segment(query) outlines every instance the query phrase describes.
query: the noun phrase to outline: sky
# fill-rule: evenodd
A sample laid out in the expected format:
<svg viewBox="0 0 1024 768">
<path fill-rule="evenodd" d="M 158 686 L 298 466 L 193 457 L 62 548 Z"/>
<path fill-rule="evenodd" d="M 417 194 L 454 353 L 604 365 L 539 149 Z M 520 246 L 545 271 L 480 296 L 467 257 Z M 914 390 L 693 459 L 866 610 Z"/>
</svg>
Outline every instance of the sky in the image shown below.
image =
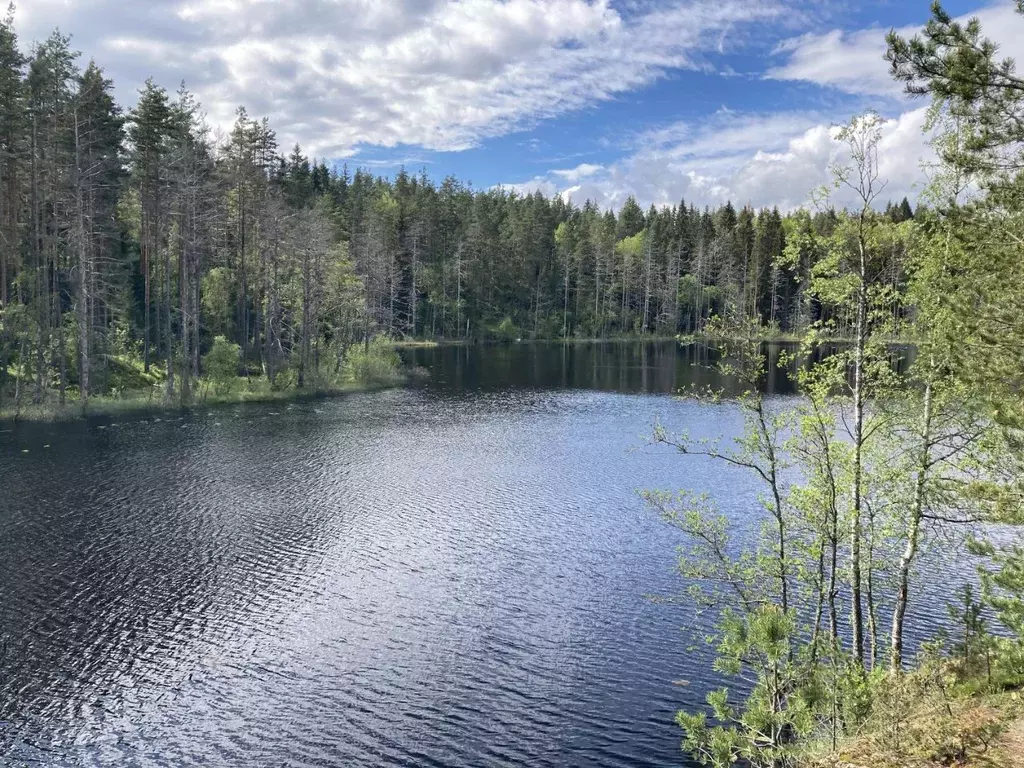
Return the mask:
<svg viewBox="0 0 1024 768">
<path fill-rule="evenodd" d="M 889 28 L 911 34 L 927 20 L 929 0 L 290 0 L 20 0 L 15 11 L 15 27 L 26 50 L 59 26 L 86 62 L 92 57 L 114 81 L 118 102 L 130 108 L 147 76 L 174 92 L 183 81 L 198 97 L 212 127 L 228 129 L 240 104 L 254 117 L 268 116 L 284 151 L 299 142 L 308 155 L 391 177 L 402 167 L 440 180 L 450 173 L 480 189 L 499 185 L 618 208 L 631 193 L 643 206 L 686 203 L 795 207 L 807 203 L 809 191 L 828 181 L 828 166 L 842 160 L 832 127 L 869 108 L 886 118 L 879 158 L 887 198 L 916 200 L 927 180 L 929 150 L 923 130 L 927 103 L 903 96 L 882 58 Z M 976 16 L 1004 55 L 1024 60 L 1024 18 L 1014 12 L 1012 0 L 946 0 L 943 5 L 953 16 Z"/>
</svg>

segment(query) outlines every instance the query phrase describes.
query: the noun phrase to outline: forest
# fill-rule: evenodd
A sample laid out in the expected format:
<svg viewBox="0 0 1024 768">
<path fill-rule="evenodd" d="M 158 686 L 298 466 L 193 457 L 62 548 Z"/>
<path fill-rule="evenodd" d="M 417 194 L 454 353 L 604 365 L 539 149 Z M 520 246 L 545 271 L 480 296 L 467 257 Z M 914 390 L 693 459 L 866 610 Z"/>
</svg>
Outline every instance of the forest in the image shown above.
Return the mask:
<svg viewBox="0 0 1024 768">
<path fill-rule="evenodd" d="M 709 663 L 723 682 L 701 706 L 678 712 L 686 752 L 708 767 L 860 766 L 1020 765 L 1024 676 L 1024 556 L 1019 526 L 1024 523 L 1024 273 L 1024 82 L 975 20 L 961 24 L 933 2 L 930 23 L 913 38 L 889 32 L 886 56 L 892 74 L 910 96 L 930 99 L 929 129 L 936 156 L 922 209 L 895 227 L 880 205 L 887 180 L 879 174 L 880 118 L 871 112 L 854 118 L 835 137 L 846 146 L 849 162 L 833 168 L 835 183 L 859 202 L 841 212 L 830 236 L 788 228 L 783 262 L 795 266 L 804 252 L 816 254 L 802 292 L 824 308 L 803 335 L 801 348 L 809 353 L 842 329 L 849 342 L 797 371 L 801 397 L 790 403 L 764 394 L 766 363 L 759 335 L 764 317 L 717 314 L 711 322 L 720 340 L 721 368 L 744 384 L 743 394 L 729 402 L 742 413 L 745 431 L 735 442 L 695 439 L 656 423 L 650 442 L 679 452 L 685 462 L 709 461 L 749 475 L 758 488 L 762 527 L 753 534 L 725 513 L 727 494 L 647 491 L 648 504 L 684 535 L 677 566 L 687 585 L 684 599 L 717 618 L 707 638 Z M 939 570 L 954 560 L 978 571 L 956 594 L 935 593 Z M 916 643 L 908 641 L 912 610 L 926 602 L 950 616 L 945 628 L 919 628 Z M 893 366 L 895 336 L 913 339 L 914 359 L 904 370 Z M 713 406 L 721 395 L 697 390 L 690 395 Z"/>
<path fill-rule="evenodd" d="M 708 767 L 868 766 L 1013 765 L 1012 728 L 1024 741 L 1024 545 L 1024 258 L 1024 80 L 975 21 L 958 23 L 935 1 L 927 27 L 913 38 L 889 32 L 884 65 L 910 97 L 929 101 L 928 131 L 935 157 L 920 202 L 889 201 L 878 166 L 884 119 L 868 111 L 834 132 L 843 157 L 809 207 L 786 212 L 729 203 L 713 209 L 686 202 L 644 210 L 632 196 L 616 211 L 595 205 L 401 172 L 387 179 L 279 147 L 270 122 L 241 108 L 223 135 L 206 123 L 201 106 L 184 86 L 174 94 L 150 80 L 131 107 L 116 104 L 111 81 L 60 32 L 23 52 L 11 11 L 0 25 L 0 413 L 50 405 L 87 409 L 92 399 L 147 391 L 163 404 L 186 404 L 245 391 L 321 391 L 393 380 L 398 343 L 642 338 L 711 339 L 721 371 L 744 390 L 738 398 L 704 390 L 681 393 L 743 420 L 743 436 L 726 444 L 655 425 L 649 442 L 683 457 L 747 473 L 757 487 L 757 530 L 740 529 L 715 495 L 649 490 L 644 500 L 683 537 L 677 565 L 692 613 L 714 617 L 705 652 L 720 687 L 676 716 L 687 755 Z M 941 556 L 977 567 L 977 578 L 951 599 L 947 631 L 910 637 L 914 610 L 937 583 Z M 799 397 L 767 396 L 765 339 L 792 339 L 804 365 L 784 353 L 781 364 L 794 370 Z"/>
<path fill-rule="evenodd" d="M 0 396 L 15 404 L 76 401 L 143 388 L 160 387 L 164 401 L 188 403 L 211 368 L 228 377 L 237 344 L 237 373 L 274 389 L 320 387 L 341 376 L 354 346 L 376 337 L 396 340 L 579 339 L 700 334 L 711 316 L 755 319 L 767 335 L 796 334 L 829 316 L 829 307 L 807 292 L 808 281 L 842 215 L 831 208 L 789 213 L 725 205 L 713 210 L 686 203 L 644 211 L 631 196 L 618 211 L 499 188 L 476 190 L 450 176 L 437 185 L 423 173 L 383 178 L 279 148 L 273 127 L 240 108 L 230 132 L 220 136 L 205 122 L 201 106 L 184 86 L 173 94 L 149 80 L 130 109 L 117 104 L 101 66 L 75 52 L 71 39 L 56 31 L 26 56 L 19 46 L 12 9 L 0 25 Z M 898 297 L 906 273 L 904 240 L 915 211 L 905 199 L 885 209 L 894 244 L 883 276 Z M 221 346 L 205 365 L 219 338 Z"/>
</svg>

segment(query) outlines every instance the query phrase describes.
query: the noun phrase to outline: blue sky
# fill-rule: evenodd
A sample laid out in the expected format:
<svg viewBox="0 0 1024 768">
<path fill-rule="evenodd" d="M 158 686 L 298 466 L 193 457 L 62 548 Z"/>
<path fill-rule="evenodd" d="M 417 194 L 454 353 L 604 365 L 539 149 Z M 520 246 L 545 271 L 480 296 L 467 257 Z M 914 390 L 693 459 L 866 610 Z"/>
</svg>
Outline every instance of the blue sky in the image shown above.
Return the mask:
<svg viewBox="0 0 1024 768">
<path fill-rule="evenodd" d="M 892 27 L 910 32 L 928 18 L 928 0 L 390 0 L 152 0 L 140 4 L 115 0 L 21 0 L 14 21 L 26 49 L 57 25 L 114 79 L 121 103 L 130 104 L 147 75 L 173 91 L 183 79 L 200 99 L 216 132 L 229 126 L 239 103 L 256 116 L 268 115 L 285 148 L 298 141 L 313 155 L 391 175 L 401 166 L 439 179 L 450 173 L 479 187 L 502 185 L 618 205 L 631 193 L 644 204 L 733 202 L 794 207 L 827 178 L 827 167 L 840 156 L 829 127 L 870 106 L 887 118 L 882 150 L 882 169 L 893 197 L 917 196 L 927 176 L 920 164 L 930 156 L 922 131 L 925 105 L 903 99 L 881 59 L 884 32 Z M 1007 54 L 1024 54 L 1024 18 L 1014 13 L 1012 0 L 947 0 L 945 7 L 954 15 L 976 14 Z"/>
<path fill-rule="evenodd" d="M 638 134 L 682 121 L 695 122 L 726 109 L 739 113 L 770 113 L 807 110 L 829 114 L 851 114 L 868 106 L 889 110 L 896 106 L 887 99 L 868 99 L 814 83 L 767 80 L 762 77 L 770 67 L 785 64 L 787 55 L 773 50 L 780 41 L 792 38 L 796 30 L 778 23 L 762 36 L 747 40 L 733 48 L 705 53 L 708 71 L 681 68 L 668 71 L 648 85 L 518 132 L 484 142 L 479 148 L 459 153 L 408 153 L 485 185 L 506 181 L 518 175 L 541 176 L 553 167 L 586 163 L 608 164 L 625 155 Z M 809 30 L 854 30 L 896 27 L 915 25 L 927 19 L 928 3 L 923 0 L 882 0 L 869 3 L 834 4 L 833 8 L 819 10 L 819 16 L 805 27 Z M 977 9 L 980 3 L 961 2 L 945 4 L 951 12 L 968 13 Z M 884 72 L 885 62 L 878 60 L 878 69 Z M 391 152 L 378 158 L 397 156 Z"/>
</svg>

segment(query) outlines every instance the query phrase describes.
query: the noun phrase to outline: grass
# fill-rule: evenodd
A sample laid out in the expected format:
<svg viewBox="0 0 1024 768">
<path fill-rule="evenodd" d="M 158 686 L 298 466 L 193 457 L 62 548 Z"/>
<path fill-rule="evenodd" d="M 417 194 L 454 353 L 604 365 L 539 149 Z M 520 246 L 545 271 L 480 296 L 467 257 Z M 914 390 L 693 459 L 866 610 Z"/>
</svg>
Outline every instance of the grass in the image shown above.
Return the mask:
<svg viewBox="0 0 1024 768">
<path fill-rule="evenodd" d="M 165 369 L 153 364 L 148 372 L 138 359 L 111 355 L 105 358 L 104 381 L 108 388 L 104 394 L 93 395 L 86 404 L 82 402 L 77 387 L 67 387 L 63 404 L 52 386 L 45 389 L 42 403 L 31 403 L 35 383 L 26 376 L 21 377 L 21 398 L 18 404 L 10 396 L 0 402 L 0 421 L 65 421 L 88 416 L 115 416 L 119 414 L 143 412 L 180 412 L 199 407 L 222 404 L 281 402 L 335 396 L 353 392 L 388 388 L 403 383 L 407 377 L 401 370 L 401 360 L 393 346 L 382 338 L 356 345 L 347 350 L 343 364 L 334 372 L 308 370 L 305 385 L 299 389 L 295 368 L 286 367 L 277 375 L 274 385 L 264 376 L 237 377 L 232 374 L 238 369 L 231 362 L 230 354 L 237 355 L 237 346 L 230 352 L 227 366 L 210 365 L 210 377 L 193 382 L 190 400 L 182 403 L 180 388 L 171 397 L 167 397 Z"/>
<path fill-rule="evenodd" d="M 726 340 L 723 336 L 715 334 L 700 333 L 696 334 L 664 335 L 662 334 L 640 335 L 627 334 L 604 337 L 582 337 L 524 338 L 516 340 L 486 339 L 469 340 L 465 339 L 447 340 L 404 340 L 391 342 L 396 349 L 413 348 L 427 348 L 484 344 L 505 344 L 524 343 L 567 344 L 626 343 L 644 342 L 649 343 L 678 342 L 682 344 L 711 343 Z M 807 337 L 803 334 L 766 330 L 756 338 L 767 343 L 800 343 Z M 819 340 L 823 342 L 853 342 L 852 338 L 823 336 Z M 914 343 L 910 339 L 892 338 L 891 344 Z"/>
<path fill-rule="evenodd" d="M 94 396 L 89 399 L 88 406 L 84 408 L 76 393 L 68 397 L 63 405 L 58 402 L 56 392 L 47 392 L 48 399 L 38 404 L 24 402 L 19 409 L 6 401 L 0 408 L 0 421 L 45 422 L 61 422 L 96 416 L 116 417 L 120 415 L 150 413 L 179 413 L 210 405 L 256 403 L 289 402 L 333 397 L 357 392 L 374 391 L 395 386 L 400 380 L 367 382 L 349 381 L 330 386 L 291 387 L 280 389 L 272 389 L 266 379 L 253 377 L 250 381 L 240 377 L 238 384 L 227 391 L 216 392 L 208 383 L 200 382 L 188 404 L 181 404 L 178 392 L 173 400 L 166 400 L 161 387 L 156 387 L 145 390 L 129 390 L 117 396 Z"/>
<path fill-rule="evenodd" d="M 895 675 L 886 671 L 871 674 L 871 711 L 854 732 L 833 745 L 826 733 L 808 744 L 795 764 L 804 768 L 938 768 L 955 765 L 964 768 L 1024 768 L 1024 692 L 1016 642 L 983 634 L 974 638 L 971 654 L 964 655 L 962 647 L 952 656 L 944 656 L 936 643 L 922 653 L 917 668 Z"/>
<path fill-rule="evenodd" d="M 441 346 L 444 344 L 454 344 L 459 342 L 445 342 L 434 340 L 426 340 L 407 339 L 403 340 L 395 340 L 390 343 L 395 349 L 418 348 L 432 348 Z"/>
<path fill-rule="evenodd" d="M 659 335 L 639 336 L 620 336 L 585 338 L 587 337 L 524 338 L 516 340 L 488 339 L 481 339 L 469 340 L 465 339 L 453 340 L 407 341 L 392 342 L 395 348 L 425 348 L 463 346 L 487 345 L 530 344 L 582 344 L 654 342 L 671 342 L 676 341 L 676 337 Z"/>
<path fill-rule="evenodd" d="M 802 765 L 806 768 L 937 768 L 954 765 L 964 768 L 1024 768 L 1024 703 L 1018 691 L 989 694 L 952 702 L 949 710 L 926 700 L 905 714 L 901 723 L 887 733 L 879 729 L 843 740 L 836 751 L 820 756 L 810 756 Z"/>
</svg>

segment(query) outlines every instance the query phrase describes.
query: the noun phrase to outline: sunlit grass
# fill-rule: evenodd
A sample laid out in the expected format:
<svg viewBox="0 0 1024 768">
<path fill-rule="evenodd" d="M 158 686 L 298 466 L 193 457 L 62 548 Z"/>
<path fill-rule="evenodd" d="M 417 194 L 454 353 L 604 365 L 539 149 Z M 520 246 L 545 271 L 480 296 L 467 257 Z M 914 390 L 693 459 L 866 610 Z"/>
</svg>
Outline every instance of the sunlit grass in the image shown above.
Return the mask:
<svg viewBox="0 0 1024 768">
<path fill-rule="evenodd" d="M 230 381 L 216 381 L 206 378 L 191 382 L 189 397 L 184 401 L 179 383 L 173 393 L 167 393 L 165 369 L 152 363 L 147 373 L 140 360 L 128 357 L 111 357 L 108 362 L 116 372 L 112 378 L 116 383 L 103 394 L 93 395 L 84 403 L 76 386 L 66 387 L 63 403 L 54 388 L 44 389 L 42 402 L 33 402 L 34 384 L 30 376 L 21 375 L 18 399 L 13 398 L 13 386 L 0 403 L 0 420 L 37 421 L 61 421 L 88 416 L 115 416 L 129 413 L 187 411 L 196 407 L 221 404 L 261 403 L 306 400 L 387 388 L 401 384 L 405 379 L 397 353 L 388 343 L 376 341 L 367 346 L 357 345 L 350 350 L 343 365 L 335 372 L 310 372 L 303 387 L 298 387 L 296 373 L 292 368 L 281 371 L 272 383 L 265 375 L 233 377 Z"/>
</svg>

